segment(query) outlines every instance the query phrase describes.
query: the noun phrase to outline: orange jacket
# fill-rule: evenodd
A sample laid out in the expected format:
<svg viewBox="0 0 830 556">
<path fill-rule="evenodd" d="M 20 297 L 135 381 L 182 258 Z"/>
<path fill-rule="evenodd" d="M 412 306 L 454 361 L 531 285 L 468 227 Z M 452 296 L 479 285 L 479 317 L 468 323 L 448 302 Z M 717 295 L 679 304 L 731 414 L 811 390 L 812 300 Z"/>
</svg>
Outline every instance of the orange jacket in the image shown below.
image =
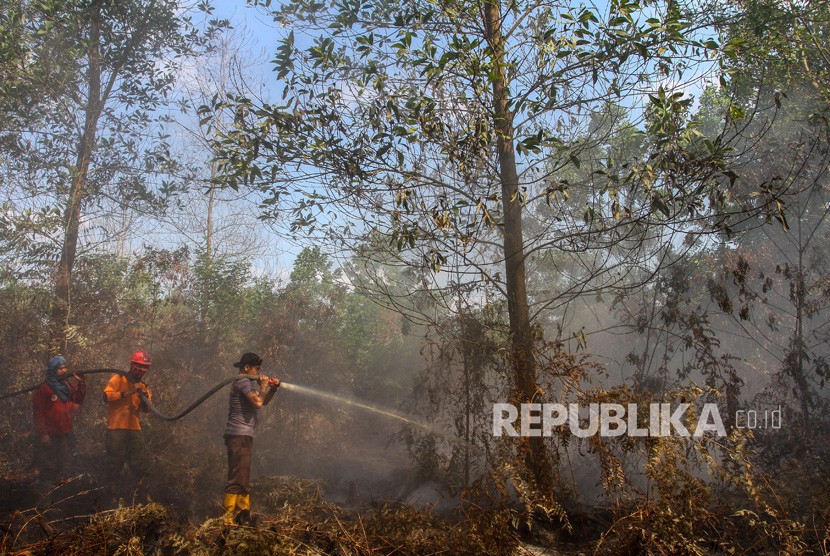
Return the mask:
<svg viewBox="0 0 830 556">
<path fill-rule="evenodd" d="M 104 400 L 108 403 L 107 418 L 107 429 L 117 429 L 140 430 L 139 411 L 148 412 L 146 408 L 142 407 L 138 392 L 123 398 L 122 393 L 130 390 L 135 386 L 141 386 L 147 390 L 148 396 L 152 400 L 151 393 L 144 382 L 132 383 L 124 376 L 116 374 L 110 380 L 104 390 Z"/>
</svg>

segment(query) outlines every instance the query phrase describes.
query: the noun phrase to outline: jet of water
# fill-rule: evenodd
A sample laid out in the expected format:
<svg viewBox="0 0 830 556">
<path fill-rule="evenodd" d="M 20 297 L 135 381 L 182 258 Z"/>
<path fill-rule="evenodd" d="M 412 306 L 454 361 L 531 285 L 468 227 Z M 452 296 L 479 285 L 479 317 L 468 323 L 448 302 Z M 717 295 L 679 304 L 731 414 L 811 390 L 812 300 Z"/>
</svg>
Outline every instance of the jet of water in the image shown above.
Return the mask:
<svg viewBox="0 0 830 556">
<path fill-rule="evenodd" d="M 358 401 L 353 399 L 317 389 L 299 385 L 281 382 L 280 388 L 301 394 L 321 398 L 341 404 L 359 408 L 368 411 L 412 425 L 436 435 L 443 437 L 454 443 L 467 444 L 464 440 L 454 435 L 445 432 L 430 425 L 387 409 Z"/>
</svg>

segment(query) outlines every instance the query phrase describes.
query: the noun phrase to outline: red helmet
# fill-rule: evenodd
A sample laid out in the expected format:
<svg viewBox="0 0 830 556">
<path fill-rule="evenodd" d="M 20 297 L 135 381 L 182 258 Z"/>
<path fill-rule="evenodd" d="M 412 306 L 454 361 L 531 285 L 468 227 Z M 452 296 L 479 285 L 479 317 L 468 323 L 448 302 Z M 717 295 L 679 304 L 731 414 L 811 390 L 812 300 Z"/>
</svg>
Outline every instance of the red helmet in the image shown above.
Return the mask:
<svg viewBox="0 0 830 556">
<path fill-rule="evenodd" d="M 151 365 L 151 360 L 150 356 L 144 350 L 139 350 L 134 352 L 130 360 L 131 363 L 135 363 L 140 365 L 149 366 Z"/>
</svg>

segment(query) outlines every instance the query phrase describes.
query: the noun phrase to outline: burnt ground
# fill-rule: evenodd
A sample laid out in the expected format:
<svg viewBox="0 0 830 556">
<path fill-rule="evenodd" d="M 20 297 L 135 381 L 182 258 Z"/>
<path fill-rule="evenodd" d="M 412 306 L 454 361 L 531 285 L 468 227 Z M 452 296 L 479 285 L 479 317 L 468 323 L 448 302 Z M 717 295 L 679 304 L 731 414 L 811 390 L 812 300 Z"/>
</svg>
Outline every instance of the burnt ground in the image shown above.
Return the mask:
<svg viewBox="0 0 830 556">
<path fill-rule="evenodd" d="M 487 510 L 471 507 L 454 515 L 398 502 L 362 501 L 348 508 L 326 500 L 322 482 L 304 480 L 286 476 L 261 478 L 253 484 L 255 523 L 233 528 L 223 527 L 217 499 L 210 514 L 194 518 L 192 514 L 208 507 L 202 502 L 179 500 L 163 503 L 143 493 L 131 499 L 113 500 L 107 497 L 93 475 L 80 475 L 48 488 L 33 476 L 21 473 L 0 477 L 0 523 L 2 530 L 1 553 L 86 555 L 91 554 L 266 554 L 284 555 L 315 554 L 325 555 L 356 554 L 366 555 L 411 554 L 575 555 L 591 553 L 591 543 L 557 538 L 556 531 L 540 528 L 531 535 L 519 532 L 514 526 L 516 516 L 505 510 Z"/>
</svg>

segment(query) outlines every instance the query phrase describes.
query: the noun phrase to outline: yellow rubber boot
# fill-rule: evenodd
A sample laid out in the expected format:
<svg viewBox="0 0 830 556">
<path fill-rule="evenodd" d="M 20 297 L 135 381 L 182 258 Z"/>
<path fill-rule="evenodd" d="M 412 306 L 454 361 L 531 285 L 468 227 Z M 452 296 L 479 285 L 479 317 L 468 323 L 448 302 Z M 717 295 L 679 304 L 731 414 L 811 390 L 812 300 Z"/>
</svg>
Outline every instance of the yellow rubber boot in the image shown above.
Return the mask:
<svg viewBox="0 0 830 556">
<path fill-rule="evenodd" d="M 239 494 L 225 493 L 223 501 L 223 507 L 224 511 L 223 518 L 223 524 L 227 526 L 235 526 L 234 511 L 238 504 Z"/>
<path fill-rule="evenodd" d="M 250 509 L 250 494 L 241 494 L 237 496 L 236 503 L 236 508 L 238 512 L 235 519 L 239 525 L 253 525 Z"/>
</svg>

